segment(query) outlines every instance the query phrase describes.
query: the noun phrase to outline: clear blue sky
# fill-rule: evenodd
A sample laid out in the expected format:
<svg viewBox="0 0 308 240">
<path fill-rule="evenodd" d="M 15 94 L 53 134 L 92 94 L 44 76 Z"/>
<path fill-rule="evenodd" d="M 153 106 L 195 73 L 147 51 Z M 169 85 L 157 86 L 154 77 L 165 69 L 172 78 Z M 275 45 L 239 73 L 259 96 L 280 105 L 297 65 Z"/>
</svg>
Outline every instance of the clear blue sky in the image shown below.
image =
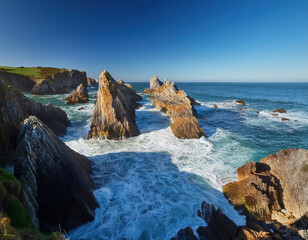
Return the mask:
<svg viewBox="0 0 308 240">
<path fill-rule="evenodd" d="M 308 81 L 308 0 L 169 0 L 139 0 L 81 1 L 49 0 L 0 0 L 0 65 L 13 66 L 47 66 L 71 68 L 86 71 L 88 75 L 97 78 L 102 70 L 106 69 L 116 78 L 121 78 L 127 81 L 147 81 L 154 75 L 174 81 L 285 81 Z"/>
</svg>

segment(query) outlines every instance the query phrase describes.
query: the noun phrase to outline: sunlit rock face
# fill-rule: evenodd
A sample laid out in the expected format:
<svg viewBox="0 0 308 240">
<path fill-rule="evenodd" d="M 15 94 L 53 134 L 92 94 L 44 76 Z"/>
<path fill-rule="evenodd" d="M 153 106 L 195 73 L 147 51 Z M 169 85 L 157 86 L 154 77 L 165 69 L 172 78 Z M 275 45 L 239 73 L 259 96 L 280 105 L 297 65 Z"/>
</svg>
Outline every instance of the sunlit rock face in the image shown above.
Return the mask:
<svg viewBox="0 0 308 240">
<path fill-rule="evenodd" d="M 109 73 L 105 69 L 100 76 L 98 93 L 97 94 L 97 99 L 91 121 L 91 128 L 88 135 L 88 139 L 94 138 L 118 140 L 139 135 L 139 130 L 135 122 L 135 110 L 138 105 L 137 101 L 142 99 L 135 91 L 131 85 L 125 84 L 123 80 L 115 81 Z"/>
<path fill-rule="evenodd" d="M 87 89 L 83 84 L 80 84 L 72 94 L 65 98 L 68 102 L 66 103 L 68 104 L 85 103 L 89 101 L 89 97 Z"/>
<path fill-rule="evenodd" d="M 156 89 L 152 97 L 153 103 L 156 108 L 164 112 L 171 117 L 172 121 L 170 126 L 173 133 L 177 138 L 187 138 L 185 139 L 199 138 L 206 135 L 205 134 L 194 114 L 196 112 L 193 105 L 195 100 L 189 97 L 184 91 L 178 90 L 174 83 L 170 83 L 167 79 L 164 84 Z"/>
<path fill-rule="evenodd" d="M 92 192 L 94 184 L 90 177 L 91 170 L 90 165 L 90 161 L 84 156 L 79 154 L 71 149 L 56 136 L 53 131 L 44 124 L 35 116 L 31 116 L 23 121 L 18 138 L 18 144 L 14 156 L 14 174 L 22 183 L 33 222 L 43 230 L 48 232 L 57 231 L 60 223 L 62 229 L 68 230 L 74 228 L 94 219 L 94 209 L 99 206 Z"/>
</svg>

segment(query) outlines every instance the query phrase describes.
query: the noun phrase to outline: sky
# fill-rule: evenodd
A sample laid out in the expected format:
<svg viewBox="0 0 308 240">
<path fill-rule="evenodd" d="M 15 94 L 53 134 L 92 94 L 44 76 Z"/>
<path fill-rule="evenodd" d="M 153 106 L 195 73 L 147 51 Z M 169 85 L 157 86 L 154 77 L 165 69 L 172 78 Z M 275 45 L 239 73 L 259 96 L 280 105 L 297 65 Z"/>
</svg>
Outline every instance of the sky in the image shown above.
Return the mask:
<svg viewBox="0 0 308 240">
<path fill-rule="evenodd" d="M 122 79 L 129 82 L 136 81 L 148 81 L 154 75 L 174 81 L 308 81 L 308 0 L 163 0 L 118 0 L 100 1 L 86 0 L 82 1 L 64 0 L 0 0 L 0 65 L 9 66 L 45 66 L 69 68 L 87 71 L 88 76 L 97 78 L 104 69 L 108 70 L 115 79 Z"/>
</svg>

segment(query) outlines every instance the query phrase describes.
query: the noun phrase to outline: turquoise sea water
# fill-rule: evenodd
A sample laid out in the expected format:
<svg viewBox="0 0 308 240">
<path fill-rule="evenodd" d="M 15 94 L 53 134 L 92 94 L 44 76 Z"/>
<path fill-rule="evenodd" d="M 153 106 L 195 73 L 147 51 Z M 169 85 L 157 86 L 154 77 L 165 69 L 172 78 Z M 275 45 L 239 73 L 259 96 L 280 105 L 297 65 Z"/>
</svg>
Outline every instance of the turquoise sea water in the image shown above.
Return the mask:
<svg viewBox="0 0 308 240">
<path fill-rule="evenodd" d="M 237 213 L 224 197 L 221 191 L 223 184 L 236 179 L 236 169 L 248 161 L 256 161 L 272 153 L 289 148 L 308 148 L 308 83 L 180 83 L 176 85 L 202 104 L 196 107 L 199 121 L 208 138 L 181 140 L 174 137 L 169 126 L 170 118 L 153 108 L 148 96 L 141 94 L 144 98 L 142 107 L 136 111 L 136 122 L 141 132 L 140 136 L 120 141 L 86 140 L 93 108 L 94 98 L 88 103 L 71 106 L 65 105 L 64 95 L 31 97 L 42 102 L 50 102 L 64 109 L 72 122 L 67 135 L 62 140 L 69 146 L 78 152 L 87 156 L 92 161 L 94 170 L 93 177 L 97 186 L 94 192 L 101 207 L 96 210 L 95 220 L 69 232 L 70 239 L 170 239 L 181 228 L 190 226 L 195 229 L 201 225 L 206 225 L 195 214 L 204 200 L 220 208 L 239 225 L 245 223 L 245 218 Z M 149 86 L 147 83 L 131 83 L 138 92 Z M 272 116 L 272 111 L 283 107 L 288 112 Z M 242 106 L 235 103 L 239 99 L 243 99 L 247 105 Z M 98 88 L 89 88 L 90 96 L 96 92 Z M 214 103 L 220 108 L 212 108 Z M 282 122 L 282 117 L 290 120 Z M 78 110 L 81 106 L 85 109 Z"/>
</svg>

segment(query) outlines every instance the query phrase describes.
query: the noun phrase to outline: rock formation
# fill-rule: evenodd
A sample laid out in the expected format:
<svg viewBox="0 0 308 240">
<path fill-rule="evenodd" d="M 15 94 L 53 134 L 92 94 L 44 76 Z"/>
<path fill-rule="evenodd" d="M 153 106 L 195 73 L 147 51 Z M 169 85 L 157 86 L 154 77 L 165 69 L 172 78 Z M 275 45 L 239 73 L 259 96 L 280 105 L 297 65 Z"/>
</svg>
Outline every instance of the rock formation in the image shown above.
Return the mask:
<svg viewBox="0 0 308 240">
<path fill-rule="evenodd" d="M 238 169 L 238 181 L 227 184 L 223 188 L 224 194 L 235 207 L 243 210 L 250 219 L 255 219 L 265 221 L 270 221 L 275 220 L 283 224 L 290 224 L 297 222 L 308 227 L 308 175 L 308 150 L 300 149 L 290 149 L 286 150 L 282 150 L 278 152 L 260 160 L 260 163 L 256 162 L 249 162 Z"/>
<path fill-rule="evenodd" d="M 61 136 L 66 135 L 66 129 L 70 124 L 70 123 L 65 112 L 58 107 L 54 106 L 51 104 L 45 104 L 39 103 L 27 97 L 15 90 L 4 82 L 0 81 L 0 165 L 10 164 L 12 161 L 12 155 L 16 145 L 17 137 L 20 127 L 20 125 L 23 120 L 31 115 L 35 115 L 44 123 L 55 132 L 56 135 Z"/>
<path fill-rule="evenodd" d="M 236 100 L 236 104 L 237 103 L 241 105 L 246 105 L 245 101 L 243 100 Z"/>
<path fill-rule="evenodd" d="M 93 78 L 87 77 L 87 85 L 90 86 L 95 86 L 99 83 Z"/>
<path fill-rule="evenodd" d="M 196 101 L 191 98 L 187 96 L 185 92 L 180 90 L 172 83 L 170 83 L 167 79 L 164 84 L 156 89 L 152 97 L 153 103 L 156 108 L 164 112 L 171 117 L 172 121 L 170 126 L 173 133 L 176 137 L 181 138 L 199 138 L 206 135 L 194 115 L 196 111 L 193 104 Z"/>
<path fill-rule="evenodd" d="M 82 84 L 80 84 L 72 94 L 65 98 L 68 102 L 66 103 L 68 104 L 85 103 L 89 101 L 89 97 L 87 87 Z"/>
<path fill-rule="evenodd" d="M 32 87 L 31 93 L 34 94 L 39 95 L 62 94 L 71 92 L 71 91 L 81 84 L 82 84 L 87 87 L 87 80 L 86 73 L 75 70 L 68 69 L 70 70 L 65 69 L 55 74 L 47 76 L 45 79 L 37 80 L 37 82 L 33 88 Z"/>
<path fill-rule="evenodd" d="M 35 83 L 30 77 L 3 71 L 0 71 L 0 80 L 2 80 L 6 82 L 6 83 L 10 85 L 17 90 L 21 92 L 30 92 L 33 87 L 34 87 Z"/>
<path fill-rule="evenodd" d="M 135 122 L 135 109 L 138 105 L 137 101 L 142 99 L 129 84 L 125 84 L 121 79 L 117 83 L 105 69 L 100 76 L 98 93 L 97 94 L 97 99 L 91 121 L 91 128 L 87 139 L 95 138 L 118 140 L 139 135 L 139 130 Z"/>
<path fill-rule="evenodd" d="M 55 135 L 50 129 L 34 116 L 29 116 L 22 124 L 18 138 L 18 144 L 14 156 L 14 167 L 15 175 L 22 183 L 29 206 L 33 221 L 37 224 L 39 223 L 42 230 L 50 232 L 58 230 L 60 225 L 62 229 L 68 230 L 78 226 L 94 219 L 94 214 L 93 210 L 99 206 L 91 190 L 95 186 L 89 175 L 91 173 L 90 162 L 87 158 L 79 154 L 72 150 Z"/>
<path fill-rule="evenodd" d="M 272 111 L 276 113 L 278 112 L 279 113 L 286 113 L 288 112 L 284 109 L 278 109 L 276 110 Z"/>
<path fill-rule="evenodd" d="M 163 85 L 163 84 L 159 79 L 157 76 L 155 76 L 151 78 L 150 81 L 150 88 L 148 89 L 146 89 L 142 92 L 145 93 L 150 94 L 152 95 L 156 89 Z"/>
</svg>

